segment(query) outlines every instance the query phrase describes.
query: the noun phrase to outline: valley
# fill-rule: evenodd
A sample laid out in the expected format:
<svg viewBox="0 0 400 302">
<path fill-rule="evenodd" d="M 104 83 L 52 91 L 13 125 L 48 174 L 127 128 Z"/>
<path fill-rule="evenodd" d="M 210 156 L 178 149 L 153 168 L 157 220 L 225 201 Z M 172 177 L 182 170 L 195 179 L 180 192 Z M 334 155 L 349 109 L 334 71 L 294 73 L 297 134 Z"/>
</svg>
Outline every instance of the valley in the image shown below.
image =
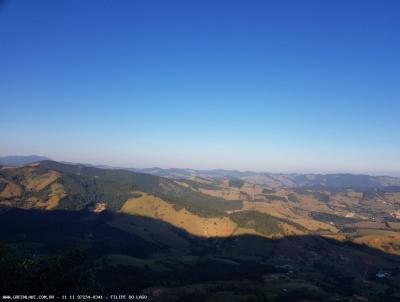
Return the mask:
<svg viewBox="0 0 400 302">
<path fill-rule="evenodd" d="M 294 297 L 302 301 L 337 301 L 363 301 L 367 299 L 374 301 L 394 301 L 399 298 L 400 270 L 400 221 L 397 215 L 400 208 L 400 190 L 391 186 L 364 187 L 294 186 L 268 186 L 228 177 L 185 176 L 180 179 L 118 169 L 103 169 L 77 164 L 65 164 L 52 161 L 43 161 L 21 166 L 0 168 L 0 207 L 1 225 L 0 240 L 3 253 L 17 264 L 21 261 L 29 261 L 28 274 L 14 277 L 24 279 L 30 292 L 41 286 L 31 280 L 41 271 L 40 260 L 55 257 L 60 261 L 70 261 L 70 249 L 79 254 L 81 273 L 94 282 L 85 286 L 85 292 L 108 292 L 112 289 L 127 290 L 127 282 L 135 285 L 136 291 L 150 295 L 154 301 L 178 301 L 193 295 L 193 290 L 199 297 L 212 296 L 208 301 L 234 301 L 246 295 L 255 301 L 288 301 Z M 79 287 L 67 276 L 59 276 L 70 281 L 70 287 Z M 331 294 L 332 287 L 338 287 L 339 281 L 341 290 Z M 0 261 L 0 271 L 5 272 L 5 263 Z M 55 290 L 64 289 L 65 285 L 54 285 Z M 31 258 L 34 253 L 40 258 Z"/>
</svg>

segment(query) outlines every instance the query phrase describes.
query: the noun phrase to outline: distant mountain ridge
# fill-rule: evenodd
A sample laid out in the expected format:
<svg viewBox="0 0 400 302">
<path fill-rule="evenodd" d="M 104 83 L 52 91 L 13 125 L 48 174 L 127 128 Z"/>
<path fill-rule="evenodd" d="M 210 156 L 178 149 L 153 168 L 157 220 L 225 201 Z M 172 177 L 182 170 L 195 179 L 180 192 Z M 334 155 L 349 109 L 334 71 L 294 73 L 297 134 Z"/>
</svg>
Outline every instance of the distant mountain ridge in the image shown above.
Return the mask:
<svg viewBox="0 0 400 302">
<path fill-rule="evenodd" d="M 342 188 L 350 187 L 365 188 L 396 187 L 400 186 L 400 177 L 384 176 L 373 176 L 361 174 L 340 173 L 332 174 L 316 174 L 280 173 L 258 172 L 248 171 L 226 170 L 221 169 L 211 170 L 177 169 L 179 168 L 164 169 L 156 167 L 155 168 L 137 169 L 130 169 L 134 171 L 177 179 L 195 177 L 203 177 L 215 179 L 229 178 L 238 179 L 257 184 L 272 187 L 319 187 Z"/>
<path fill-rule="evenodd" d="M 0 157 L 0 165 L 18 166 L 23 165 L 29 164 L 40 161 L 46 160 L 50 160 L 50 158 L 44 156 L 34 155 L 28 155 L 26 156 L 6 156 Z"/>
<path fill-rule="evenodd" d="M 282 187 L 316 187 L 339 188 L 371 188 L 394 187 L 400 187 L 400 177 L 386 176 L 374 176 L 362 174 L 341 173 L 331 174 L 313 174 L 309 173 L 305 174 L 297 173 L 280 173 L 260 172 L 217 169 L 209 170 L 199 170 L 184 168 L 171 168 L 165 169 L 158 167 L 138 169 L 139 168 L 130 168 L 114 167 L 106 165 L 99 165 L 79 164 L 81 165 L 106 169 L 116 169 L 149 174 L 174 179 L 189 179 L 193 177 L 202 177 L 214 179 L 222 179 L 226 178 L 233 179 L 240 179 L 244 181 L 273 188 Z M 0 165 L 9 166 L 21 166 L 41 161 L 50 160 L 47 156 L 29 155 L 27 156 L 8 156 L 0 157 Z"/>
</svg>

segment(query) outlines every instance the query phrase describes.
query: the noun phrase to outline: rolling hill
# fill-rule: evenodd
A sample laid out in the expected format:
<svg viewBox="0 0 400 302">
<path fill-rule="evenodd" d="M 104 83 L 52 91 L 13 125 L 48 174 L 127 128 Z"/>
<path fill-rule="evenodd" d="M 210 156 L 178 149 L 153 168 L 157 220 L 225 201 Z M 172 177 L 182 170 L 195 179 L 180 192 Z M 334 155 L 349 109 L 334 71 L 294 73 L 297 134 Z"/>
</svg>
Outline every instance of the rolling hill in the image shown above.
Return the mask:
<svg viewBox="0 0 400 302">
<path fill-rule="evenodd" d="M 232 179 L 238 179 L 257 184 L 272 187 L 317 187 L 340 188 L 352 187 L 363 188 L 376 188 L 392 186 L 400 187 L 400 177 L 382 176 L 359 175 L 346 173 L 338 174 L 290 174 L 276 173 L 260 172 L 228 170 L 204 170 L 182 169 L 165 169 L 157 168 L 137 169 L 130 169 L 132 170 L 175 179 L 184 178 L 188 178 L 196 176 L 217 179 L 231 178 Z"/>
<path fill-rule="evenodd" d="M 47 160 L 22 166 L 0 168 L 0 278 L 10 280 L 0 286 L 2 292 L 11 287 L 29 293 L 45 288 L 55 292 L 72 291 L 102 293 L 133 291 L 148 295 L 152 301 L 181 301 L 193 296 L 194 290 L 199 301 L 239 301 L 244 297 L 250 301 L 362 301 L 396 301 L 400 296 L 400 236 L 400 190 L 390 186 L 360 186 L 360 179 L 365 185 L 365 179 L 340 176 L 336 183 L 328 179 L 326 185 L 310 186 L 306 179 L 294 186 L 265 186 L 235 177 L 212 177 L 194 175 L 176 178 L 118 169 L 104 169 L 78 164 L 67 164 Z"/>
</svg>

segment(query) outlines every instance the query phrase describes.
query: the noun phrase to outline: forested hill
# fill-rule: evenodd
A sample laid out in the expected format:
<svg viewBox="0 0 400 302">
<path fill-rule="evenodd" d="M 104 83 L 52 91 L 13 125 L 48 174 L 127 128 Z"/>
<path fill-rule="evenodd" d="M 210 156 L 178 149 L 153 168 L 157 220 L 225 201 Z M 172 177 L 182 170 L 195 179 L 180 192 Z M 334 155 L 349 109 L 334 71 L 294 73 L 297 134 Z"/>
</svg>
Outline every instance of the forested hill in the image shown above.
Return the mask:
<svg viewBox="0 0 400 302">
<path fill-rule="evenodd" d="M 46 160 L 35 164 L 14 168 L 4 168 L 0 170 L 0 203 L 4 205 L 8 204 L 19 207 L 35 208 L 79 210 L 100 202 L 106 203 L 108 208 L 114 211 L 118 211 L 128 199 L 138 195 L 138 191 L 148 193 L 159 197 L 170 203 L 177 209 L 185 208 L 201 216 L 222 216 L 226 210 L 232 210 L 241 207 L 241 201 L 227 201 L 221 198 L 210 196 L 180 185 L 173 180 L 149 174 L 132 172 L 120 169 L 103 169 L 77 164 L 67 164 Z"/>
</svg>

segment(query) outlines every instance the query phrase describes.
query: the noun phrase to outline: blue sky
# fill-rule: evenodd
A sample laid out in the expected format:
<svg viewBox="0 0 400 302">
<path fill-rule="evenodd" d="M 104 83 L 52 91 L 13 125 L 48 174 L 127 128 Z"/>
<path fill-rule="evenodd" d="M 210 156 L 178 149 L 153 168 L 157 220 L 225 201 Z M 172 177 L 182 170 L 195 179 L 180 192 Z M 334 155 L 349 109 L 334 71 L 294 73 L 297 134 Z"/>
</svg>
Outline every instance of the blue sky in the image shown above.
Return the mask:
<svg viewBox="0 0 400 302">
<path fill-rule="evenodd" d="M 59 160 L 138 167 L 160 166 L 167 167 L 216 168 L 266 171 L 295 172 L 349 172 L 400 175 L 400 1 L 354 1 L 348 0 L 326 1 L 154 1 L 150 0 L 124 1 L 97 0 L 41 1 L 0 1 L 0 155 L 19 154 L 41 154 Z"/>
</svg>

